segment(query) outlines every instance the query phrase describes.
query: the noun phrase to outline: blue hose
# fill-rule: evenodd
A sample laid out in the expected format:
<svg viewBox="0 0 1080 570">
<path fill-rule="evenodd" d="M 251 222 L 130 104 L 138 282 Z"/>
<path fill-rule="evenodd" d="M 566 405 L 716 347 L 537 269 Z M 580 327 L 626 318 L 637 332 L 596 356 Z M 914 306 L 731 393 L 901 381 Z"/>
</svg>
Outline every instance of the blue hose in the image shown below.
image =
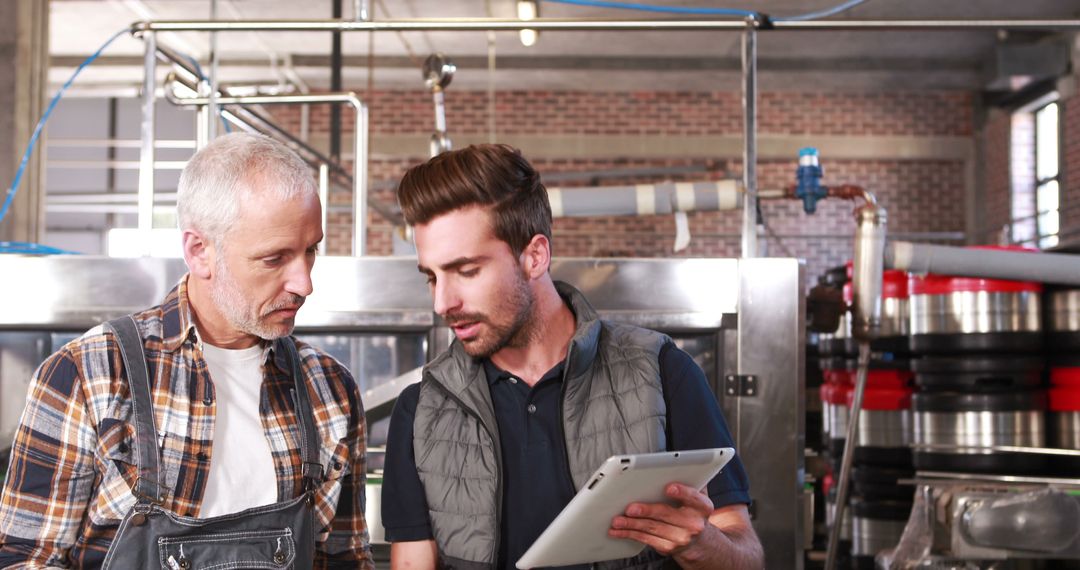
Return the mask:
<svg viewBox="0 0 1080 570">
<path fill-rule="evenodd" d="M 0 210 L 0 222 L 4 219 L 17 192 L 23 173 L 44 126 L 60 99 L 84 68 L 97 59 L 106 48 L 119 37 L 130 32 L 130 28 L 124 28 L 111 37 L 94 53 L 81 63 L 52 99 L 37 124 L 15 174 L 12 184 L 7 191 L 6 198 Z"/>
</svg>

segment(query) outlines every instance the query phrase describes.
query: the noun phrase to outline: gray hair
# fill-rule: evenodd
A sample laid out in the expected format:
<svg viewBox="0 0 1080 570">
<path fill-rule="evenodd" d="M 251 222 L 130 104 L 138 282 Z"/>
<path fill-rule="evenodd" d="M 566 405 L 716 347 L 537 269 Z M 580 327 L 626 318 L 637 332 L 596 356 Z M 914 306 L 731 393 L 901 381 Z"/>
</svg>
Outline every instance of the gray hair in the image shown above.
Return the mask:
<svg viewBox="0 0 1080 570">
<path fill-rule="evenodd" d="M 280 142 L 262 135 L 246 133 L 232 133 L 217 138 L 193 156 L 182 171 L 178 184 L 177 205 L 178 225 L 181 230 L 196 230 L 204 233 L 214 244 L 220 244 L 227 230 L 236 220 L 243 193 L 258 190 L 265 194 L 285 200 L 306 194 L 317 195 L 318 191 L 311 168 L 293 151 Z M 260 199 L 268 196 L 249 196 L 248 199 Z"/>
</svg>

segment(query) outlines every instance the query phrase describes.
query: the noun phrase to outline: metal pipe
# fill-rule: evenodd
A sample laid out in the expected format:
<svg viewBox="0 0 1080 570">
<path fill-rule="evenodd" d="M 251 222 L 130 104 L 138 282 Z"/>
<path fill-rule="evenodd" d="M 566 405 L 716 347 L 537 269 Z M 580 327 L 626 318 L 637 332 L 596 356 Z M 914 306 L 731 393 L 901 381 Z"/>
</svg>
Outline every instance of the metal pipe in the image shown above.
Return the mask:
<svg viewBox="0 0 1080 570">
<path fill-rule="evenodd" d="M 207 121 L 205 128 L 207 143 L 217 137 L 217 120 L 220 114 L 219 106 L 217 101 L 218 91 L 217 75 L 219 60 L 219 56 L 217 48 L 217 32 L 210 32 L 210 71 L 208 80 L 209 88 L 209 102 L 206 107 L 208 112 L 201 117 Z M 210 20 L 217 20 L 217 0 L 211 0 L 210 7 Z"/>
<path fill-rule="evenodd" d="M 340 31 L 336 31 L 331 34 L 330 75 L 330 91 L 336 92 L 342 90 L 342 39 Z M 330 157 L 340 163 L 341 151 L 341 107 L 336 104 L 330 104 L 329 135 L 329 145 Z M 343 12 L 343 0 L 332 0 L 332 16 L 336 19 L 341 19 Z"/>
<path fill-rule="evenodd" d="M 320 163 L 318 171 L 318 181 L 319 195 L 321 206 L 321 223 L 323 234 L 323 239 L 319 242 L 318 250 L 320 255 L 325 255 L 327 250 L 328 234 L 329 193 L 329 169 L 327 163 Z"/>
<path fill-rule="evenodd" d="M 755 19 L 749 18 L 742 36 L 743 113 L 744 125 L 743 181 L 744 188 L 741 251 L 743 259 L 757 257 L 758 246 L 757 239 L 757 214 L 758 210 L 756 164 L 757 153 L 756 138 L 756 95 L 757 45 Z"/>
<path fill-rule="evenodd" d="M 884 266 L 920 274 L 933 273 L 997 279 L 1030 281 L 1034 280 L 1058 284 L 1080 285 L 1080 256 L 1067 254 L 977 249 L 921 244 L 899 241 L 890 243 L 884 252 Z"/>
<path fill-rule="evenodd" d="M 368 133 L 369 127 L 367 106 L 354 97 L 355 116 L 354 141 L 354 172 L 353 176 L 354 188 L 354 237 L 353 256 L 366 256 L 368 201 Z"/>
<path fill-rule="evenodd" d="M 371 19 L 371 16 L 369 4 L 370 4 L 369 0 L 354 0 L 354 17 L 356 21 L 367 21 Z"/>
<path fill-rule="evenodd" d="M 152 242 L 151 236 L 153 219 L 155 147 L 154 143 L 155 129 L 155 105 L 157 48 L 156 33 L 147 31 L 143 36 L 144 44 L 144 71 L 141 134 L 142 145 L 140 153 L 138 216 L 137 228 L 141 237 L 140 241 L 143 255 L 149 256 Z"/>
<path fill-rule="evenodd" d="M 738 183 L 734 180 L 717 181 L 646 184 L 619 186 L 564 188 L 553 187 L 547 189 L 553 217 L 644 215 L 664 215 L 678 212 L 732 210 L 739 207 Z"/>
<path fill-rule="evenodd" d="M 869 340 L 877 336 L 880 328 L 883 287 L 884 252 L 886 237 L 887 214 L 885 209 L 869 202 L 856 210 L 856 230 L 854 245 L 852 288 L 853 295 L 852 308 L 852 334 L 856 339 Z"/>
<path fill-rule="evenodd" d="M 368 190 L 367 186 L 368 168 L 368 130 L 369 126 L 367 107 L 353 91 L 341 93 L 273 95 L 234 96 L 224 96 L 217 98 L 220 105 L 300 104 L 335 103 L 349 103 L 355 110 L 356 121 L 354 135 L 353 163 L 354 215 L 354 240 L 353 255 L 362 256 L 366 254 L 366 222 L 368 207 Z M 186 98 L 178 97 L 166 90 L 167 97 L 175 104 L 183 106 L 196 106 L 207 104 L 207 98 Z"/>
<path fill-rule="evenodd" d="M 516 19 L 482 18 L 473 19 L 453 18 L 430 18 L 375 21 L 327 20 L 256 20 L 234 21 L 180 20 L 142 21 L 131 25 L 132 33 L 152 31 L 252 31 L 369 32 L 392 31 L 519 31 L 523 29 L 534 29 L 540 31 L 743 31 L 747 24 L 742 20 L 629 20 L 553 18 L 537 19 L 526 22 Z M 848 20 L 770 21 L 771 29 L 793 31 L 946 31 L 969 30 L 1061 31 L 1080 30 L 1080 19 L 980 20 Z M 754 21 L 754 27 L 762 30 L 760 21 Z"/>
<path fill-rule="evenodd" d="M 830 530 L 825 569 L 830 570 L 835 570 L 837 562 L 839 541 L 848 494 L 848 490 L 857 434 L 857 427 L 866 385 L 870 360 L 870 340 L 862 340 L 859 345 L 858 369 L 852 405 L 847 426 L 846 441 L 841 463 L 835 508 L 833 519 L 833 526 Z"/>
</svg>

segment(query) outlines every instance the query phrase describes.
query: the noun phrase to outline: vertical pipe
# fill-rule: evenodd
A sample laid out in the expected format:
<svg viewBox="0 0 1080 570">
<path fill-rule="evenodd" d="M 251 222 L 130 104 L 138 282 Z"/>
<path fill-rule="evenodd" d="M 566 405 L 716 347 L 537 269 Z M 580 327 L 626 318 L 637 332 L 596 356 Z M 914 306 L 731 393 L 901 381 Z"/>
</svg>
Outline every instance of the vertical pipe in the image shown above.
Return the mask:
<svg viewBox="0 0 1080 570">
<path fill-rule="evenodd" d="M 108 165 L 106 172 L 106 193 L 116 193 L 116 170 L 115 166 L 116 154 L 117 124 L 118 101 L 116 97 L 110 97 L 108 100 L 108 138 L 109 142 L 106 152 L 106 160 Z M 113 212 L 106 215 L 106 227 L 111 230 L 117 226 L 117 216 Z M 101 250 L 107 251 L 107 243 Z"/>
<path fill-rule="evenodd" d="M 756 139 L 756 81 L 757 47 L 755 21 L 750 17 L 742 36 L 743 110 L 744 118 L 744 152 L 743 156 L 744 186 L 743 222 L 741 244 L 742 258 L 757 257 L 757 191 L 756 160 L 757 156 Z"/>
<path fill-rule="evenodd" d="M 354 138 L 353 176 L 354 180 L 354 237 L 353 256 L 366 256 L 366 243 L 368 196 L 368 110 L 367 105 L 357 100 L 353 102 L 356 118 Z"/>
<path fill-rule="evenodd" d="M 206 146 L 209 142 L 211 137 L 209 132 L 209 128 L 211 124 L 209 105 L 198 105 L 196 112 L 196 134 L 195 138 L 196 148 L 196 152 Z"/>
<path fill-rule="evenodd" d="M 207 107 L 208 111 L 207 115 L 203 117 L 206 121 L 206 135 L 207 141 L 211 141 L 216 138 L 217 128 L 217 123 L 220 114 L 217 102 L 218 92 L 218 83 L 217 79 L 219 58 L 217 47 L 217 32 L 209 32 L 210 48 L 209 96 L 209 102 Z M 210 20 L 217 20 L 217 0 L 211 0 L 210 9 Z"/>
<path fill-rule="evenodd" d="M 138 228 L 143 255 L 149 255 L 152 241 L 151 236 L 153 216 L 155 151 L 155 101 L 156 79 L 156 59 L 157 45 L 155 32 L 146 31 L 143 37 L 145 50 L 144 55 L 144 71 L 140 161 L 138 196 Z"/>
<path fill-rule="evenodd" d="M 320 255 L 325 255 L 327 251 L 328 233 L 329 190 L 329 166 L 325 163 L 320 163 L 318 171 L 319 197 L 322 211 L 321 216 L 321 223 L 323 234 L 323 240 L 319 243 L 318 250 Z"/>
<path fill-rule="evenodd" d="M 340 31 L 334 31 L 332 35 L 331 58 L 330 62 L 331 68 L 330 91 L 339 92 L 342 88 L 342 37 Z M 330 157 L 340 163 L 341 153 L 341 109 L 339 104 L 330 103 Z M 333 18 L 341 20 L 343 13 L 343 0 L 333 0 L 332 5 Z"/>
<path fill-rule="evenodd" d="M 369 4 L 369 0 L 354 0 L 354 14 L 356 21 L 369 21 L 371 17 Z"/>
<path fill-rule="evenodd" d="M 825 569 L 833 570 L 837 568 L 839 540 L 843 525 L 843 519 L 847 501 L 851 469 L 856 446 L 857 428 L 864 395 L 870 361 L 870 340 L 866 339 L 859 342 L 858 367 L 852 407 L 848 420 L 846 440 L 841 462 L 841 468 L 837 491 L 837 496 L 833 518 L 833 525 L 830 530 Z"/>
</svg>

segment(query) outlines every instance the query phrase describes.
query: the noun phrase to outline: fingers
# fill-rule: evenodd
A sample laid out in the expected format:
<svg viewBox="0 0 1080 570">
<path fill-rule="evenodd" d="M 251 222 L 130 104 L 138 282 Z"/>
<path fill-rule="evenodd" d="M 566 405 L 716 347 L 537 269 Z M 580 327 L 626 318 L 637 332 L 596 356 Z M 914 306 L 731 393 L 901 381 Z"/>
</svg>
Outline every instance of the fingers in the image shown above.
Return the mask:
<svg viewBox="0 0 1080 570">
<path fill-rule="evenodd" d="M 712 512 L 712 503 L 708 496 L 693 488 L 678 484 L 671 484 L 665 490 L 667 495 L 676 501 L 678 505 L 634 503 L 629 506 L 624 515 L 614 518 L 609 533 L 611 537 L 632 539 L 652 547 L 662 554 L 668 554 L 691 546 L 709 523 L 707 519 Z"/>
</svg>

